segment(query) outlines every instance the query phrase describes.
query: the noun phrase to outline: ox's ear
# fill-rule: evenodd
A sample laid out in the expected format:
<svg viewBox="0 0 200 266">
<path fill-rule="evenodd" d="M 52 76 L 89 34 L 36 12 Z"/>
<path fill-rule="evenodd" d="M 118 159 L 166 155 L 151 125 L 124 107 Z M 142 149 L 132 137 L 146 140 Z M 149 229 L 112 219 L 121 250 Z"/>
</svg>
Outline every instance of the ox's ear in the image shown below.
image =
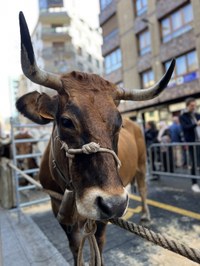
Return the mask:
<svg viewBox="0 0 200 266">
<path fill-rule="evenodd" d="M 57 108 L 57 96 L 51 97 L 44 93 L 40 94 L 40 93 L 36 91 L 26 94 L 18 99 L 16 103 L 16 107 L 18 110 L 20 112 L 26 117 L 33 121 L 34 122 L 40 124 L 46 124 L 55 119 Z"/>
</svg>

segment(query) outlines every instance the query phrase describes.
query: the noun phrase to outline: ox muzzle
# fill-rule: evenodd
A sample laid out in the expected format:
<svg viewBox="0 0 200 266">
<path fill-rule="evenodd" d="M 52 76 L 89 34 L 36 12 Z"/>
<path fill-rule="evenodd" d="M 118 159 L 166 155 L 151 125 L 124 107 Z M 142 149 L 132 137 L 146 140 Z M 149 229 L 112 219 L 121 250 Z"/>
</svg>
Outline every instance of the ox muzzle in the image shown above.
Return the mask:
<svg viewBox="0 0 200 266">
<path fill-rule="evenodd" d="M 86 189 L 81 197 L 76 194 L 75 190 L 73 191 L 74 195 L 74 200 L 75 204 L 78 214 L 86 218 L 96 220 L 106 220 L 123 216 L 126 212 L 129 200 L 127 190 L 123 187 L 121 183 L 117 188 L 110 188 L 102 189 L 98 187 L 91 187 Z M 71 167 L 73 158 L 74 158 L 75 154 L 79 153 L 83 153 L 88 154 L 99 152 L 106 152 L 112 154 L 117 163 L 119 169 L 121 163 L 115 152 L 111 150 L 105 148 L 101 148 L 98 143 L 90 143 L 85 145 L 80 149 L 69 149 L 67 144 L 56 137 L 56 138 L 61 144 L 61 149 L 64 149 L 69 161 L 69 168 Z M 67 203 L 69 196 L 68 196 L 72 191 L 67 192 L 67 189 L 65 195 L 63 202 L 63 206 L 69 206 L 70 207 Z M 72 176 L 70 176 L 70 183 L 72 183 Z M 63 207 L 62 208 L 62 217 L 64 211 Z M 71 206 L 74 204 L 70 204 Z"/>
<path fill-rule="evenodd" d="M 78 213 L 82 216 L 90 219 L 99 220 L 106 220 L 123 216 L 126 212 L 129 200 L 127 191 L 123 188 L 121 193 L 112 195 L 98 188 L 93 187 L 84 192 L 84 196 L 80 199 L 76 197 L 76 205 Z"/>
</svg>

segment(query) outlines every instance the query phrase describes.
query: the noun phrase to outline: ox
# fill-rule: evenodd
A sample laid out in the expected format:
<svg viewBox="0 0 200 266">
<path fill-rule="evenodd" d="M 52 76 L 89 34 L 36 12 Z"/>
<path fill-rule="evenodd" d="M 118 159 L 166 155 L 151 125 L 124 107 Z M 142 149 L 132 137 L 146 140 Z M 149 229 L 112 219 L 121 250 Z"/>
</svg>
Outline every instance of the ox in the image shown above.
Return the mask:
<svg viewBox="0 0 200 266">
<path fill-rule="evenodd" d="M 125 213 L 128 203 L 128 194 L 124 187 L 131 181 L 136 172 L 139 174 L 137 179 L 142 181 L 143 196 L 146 192 L 144 176 L 145 169 L 144 140 L 141 132 L 137 126 L 128 121 L 123 121 L 117 107 L 118 101 L 122 99 L 136 101 L 152 99 L 158 95 L 167 85 L 173 72 L 175 61 L 173 60 L 168 70 L 162 79 L 153 88 L 142 90 L 127 90 L 119 88 L 114 84 L 105 80 L 98 75 L 72 71 L 74 72 L 59 76 L 45 72 L 37 67 L 28 28 L 22 12 L 20 12 L 21 56 L 22 69 L 27 78 L 36 83 L 58 91 L 56 95 L 51 97 L 44 93 L 31 92 L 19 98 L 16 104 L 17 109 L 26 117 L 39 124 L 46 124 L 52 121 L 54 124 L 51 137 L 41 163 L 39 176 L 41 183 L 44 188 L 58 192 L 64 195 L 62 203 L 52 197 L 51 202 L 54 215 L 59 217 L 64 213 L 63 219 L 59 219 L 62 227 L 66 233 L 69 240 L 70 247 L 74 257 L 75 265 L 77 261 L 77 254 L 81 239 L 80 230 L 87 218 L 96 221 L 97 229 L 95 234 L 101 254 L 105 238 L 106 221 L 111 218 L 120 217 Z M 118 154 L 122 163 L 120 171 L 118 171 L 119 160 L 116 154 Z M 99 150 L 89 146 L 92 142 Z M 142 211 L 148 212 L 146 205 Z M 81 152 L 77 152 L 81 148 Z"/>
<path fill-rule="evenodd" d="M 15 140 L 27 139 L 27 142 L 24 142 L 16 143 L 16 151 L 17 155 L 21 155 L 32 154 L 33 152 L 33 145 L 37 143 L 35 142 L 29 142 L 28 139 L 32 139 L 34 137 L 27 132 L 19 132 L 14 136 Z M 13 158 L 11 146 L 11 142 L 10 138 L 5 140 L 2 139 L 0 142 L 0 157 L 5 157 L 9 159 L 11 159 Z M 23 170 L 35 168 L 38 168 L 38 165 L 35 158 L 21 158 L 17 160 L 17 164 L 20 169 Z"/>
<path fill-rule="evenodd" d="M 27 140 L 34 138 L 33 137 L 33 136 L 27 132 L 19 132 L 14 136 L 15 140 L 26 140 L 28 141 L 16 143 L 16 153 L 17 155 L 21 155 L 32 154 L 33 152 L 33 146 L 38 142 L 31 142 Z M 31 157 L 29 158 L 21 158 L 17 159 L 17 167 L 21 170 L 25 170 L 38 168 L 38 164 L 35 158 Z M 12 149 L 11 146 L 12 144 L 10 139 L 9 139 L 5 142 L 1 141 L 0 144 L 0 157 L 5 157 L 9 159 L 13 159 Z M 19 178 L 19 183 L 21 186 L 29 184 L 28 183 L 28 181 L 23 178 Z M 29 175 L 33 176 L 33 173 Z"/>
</svg>

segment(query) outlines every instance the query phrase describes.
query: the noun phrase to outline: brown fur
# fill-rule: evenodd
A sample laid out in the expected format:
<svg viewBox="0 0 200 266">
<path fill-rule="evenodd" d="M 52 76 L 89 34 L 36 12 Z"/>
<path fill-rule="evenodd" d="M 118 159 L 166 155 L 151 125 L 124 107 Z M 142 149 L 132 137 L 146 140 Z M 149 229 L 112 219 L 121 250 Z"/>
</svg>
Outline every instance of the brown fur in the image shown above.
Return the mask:
<svg viewBox="0 0 200 266">
<path fill-rule="evenodd" d="M 123 126 L 120 132 L 118 146 L 118 155 L 121 161 L 122 165 L 120 169 L 120 175 L 122 178 L 123 185 L 126 186 L 127 184 L 137 182 L 138 188 L 142 201 L 142 220 L 150 220 L 150 215 L 148 207 L 146 202 L 146 198 L 147 190 L 145 176 L 146 178 L 146 149 L 144 137 L 141 128 L 134 122 L 125 118 L 123 121 Z"/>
</svg>

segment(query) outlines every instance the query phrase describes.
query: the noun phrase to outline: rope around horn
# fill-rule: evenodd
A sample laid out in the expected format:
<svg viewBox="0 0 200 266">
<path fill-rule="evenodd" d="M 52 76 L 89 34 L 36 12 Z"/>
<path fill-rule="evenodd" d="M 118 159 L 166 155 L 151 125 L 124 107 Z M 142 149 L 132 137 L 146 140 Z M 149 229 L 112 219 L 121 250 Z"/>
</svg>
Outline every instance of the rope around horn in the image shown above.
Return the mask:
<svg viewBox="0 0 200 266">
<path fill-rule="evenodd" d="M 190 247 L 187 245 L 168 238 L 169 237 L 165 237 L 159 233 L 156 233 L 151 230 L 144 227 L 131 222 L 129 222 L 119 218 L 114 218 L 116 219 L 110 219 L 109 221 L 113 224 L 114 224 L 139 236 L 153 243 L 171 251 L 187 258 L 195 262 L 200 263 L 200 250 L 195 249 Z M 41 184 L 34 180 L 33 178 L 26 174 L 21 171 L 21 170 L 11 163 L 8 163 L 8 166 L 17 171 L 21 173 L 28 181 L 49 194 L 50 196 L 62 201 L 63 195 L 59 193 L 50 190 L 46 190 L 42 188 Z"/>
<path fill-rule="evenodd" d="M 144 227 L 140 225 L 137 225 L 131 222 L 129 222 L 119 218 L 114 218 L 116 219 L 110 219 L 109 221 L 113 224 L 117 225 L 124 229 L 136 234 L 137 235 L 153 243 L 171 251 L 183 256 L 195 262 L 200 263 L 200 250 L 195 249 L 190 247 L 185 244 L 176 241 L 164 236 L 159 233 L 156 233 L 151 230 Z"/>
</svg>

